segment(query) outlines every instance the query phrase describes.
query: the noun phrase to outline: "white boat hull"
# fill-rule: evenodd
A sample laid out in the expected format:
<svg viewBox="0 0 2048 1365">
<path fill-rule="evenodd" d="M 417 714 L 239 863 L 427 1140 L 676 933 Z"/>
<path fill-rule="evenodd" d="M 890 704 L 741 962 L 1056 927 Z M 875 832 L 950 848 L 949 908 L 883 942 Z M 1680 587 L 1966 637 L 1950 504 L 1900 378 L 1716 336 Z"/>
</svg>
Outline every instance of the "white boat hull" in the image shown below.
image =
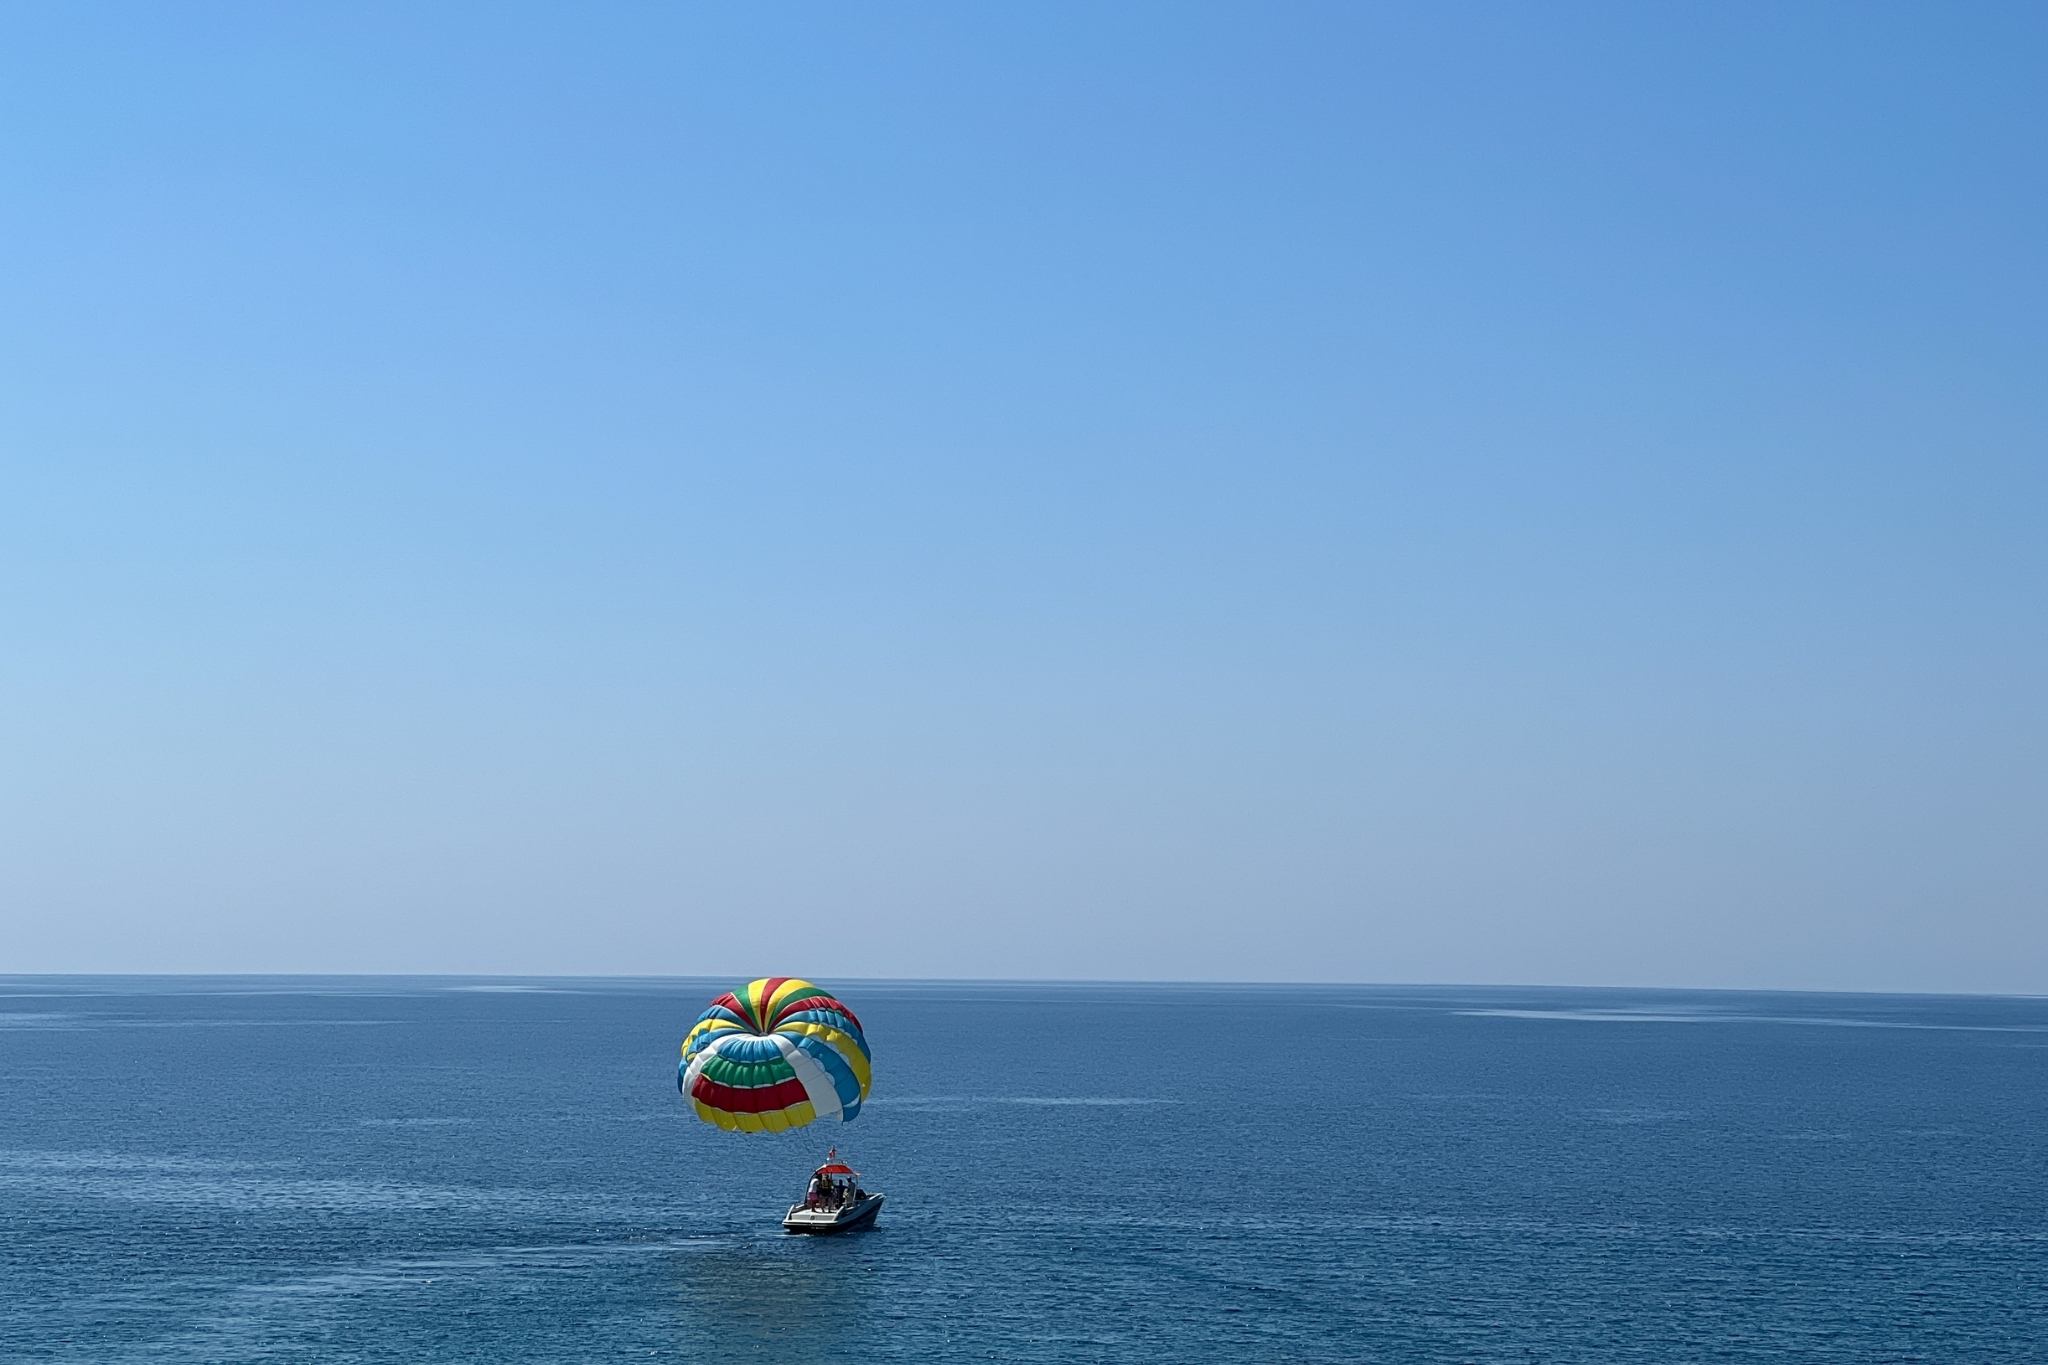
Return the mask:
<svg viewBox="0 0 2048 1365">
<path fill-rule="evenodd" d="M 813 1209 L 800 1204 L 791 1206 L 784 1220 L 784 1228 L 791 1233 L 826 1234 L 858 1229 L 872 1224 L 884 1200 L 882 1194 L 871 1194 L 851 1206 L 835 1210 Z"/>
</svg>

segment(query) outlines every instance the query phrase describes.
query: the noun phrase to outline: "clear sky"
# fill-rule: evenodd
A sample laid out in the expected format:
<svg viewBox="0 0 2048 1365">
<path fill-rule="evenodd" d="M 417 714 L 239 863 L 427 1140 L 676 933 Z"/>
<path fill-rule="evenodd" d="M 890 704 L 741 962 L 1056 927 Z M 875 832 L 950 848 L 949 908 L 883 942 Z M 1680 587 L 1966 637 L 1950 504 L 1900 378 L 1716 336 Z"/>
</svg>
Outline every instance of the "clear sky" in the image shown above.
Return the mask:
<svg viewBox="0 0 2048 1365">
<path fill-rule="evenodd" d="M 2038 5 L 1720 4 L 15 6 L 0 35 L 0 971 L 423 971 L 1410 980 L 2048 991 L 2048 11 Z"/>
</svg>

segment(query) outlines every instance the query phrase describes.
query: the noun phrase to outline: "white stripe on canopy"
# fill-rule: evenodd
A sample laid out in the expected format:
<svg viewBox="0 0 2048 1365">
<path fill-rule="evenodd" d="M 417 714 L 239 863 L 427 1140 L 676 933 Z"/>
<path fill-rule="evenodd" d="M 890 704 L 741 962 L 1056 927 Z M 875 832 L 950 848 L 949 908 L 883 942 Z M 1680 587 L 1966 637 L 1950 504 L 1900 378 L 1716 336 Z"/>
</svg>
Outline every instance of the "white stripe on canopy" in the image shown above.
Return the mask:
<svg viewBox="0 0 2048 1365">
<path fill-rule="evenodd" d="M 772 1036 L 780 1051 L 803 1085 L 813 1106 L 816 1119 L 843 1119 L 842 1107 L 832 1078 L 819 1063 L 787 1036 L 777 1033 Z"/>
</svg>

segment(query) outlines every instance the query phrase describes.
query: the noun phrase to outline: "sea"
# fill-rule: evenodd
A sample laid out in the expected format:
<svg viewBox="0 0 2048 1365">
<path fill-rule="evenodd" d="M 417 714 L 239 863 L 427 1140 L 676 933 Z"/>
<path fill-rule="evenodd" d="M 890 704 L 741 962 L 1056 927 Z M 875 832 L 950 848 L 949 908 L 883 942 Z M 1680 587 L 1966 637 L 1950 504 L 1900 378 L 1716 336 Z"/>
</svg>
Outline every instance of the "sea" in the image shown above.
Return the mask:
<svg viewBox="0 0 2048 1365">
<path fill-rule="evenodd" d="M 0 1358 L 10 1362 L 882 1362 L 2011 1362 L 2048 1360 L 2048 999 L 1433 987 L 825 982 L 860 1014 L 874 1052 L 874 1092 L 856 1121 L 772 1136 L 725 1133 L 698 1121 L 675 1091 L 677 1048 L 688 1025 L 731 980 L 0 978 Z M 888 1201 L 873 1230 L 831 1239 L 784 1235 L 778 1219 L 832 1146 Z"/>
</svg>

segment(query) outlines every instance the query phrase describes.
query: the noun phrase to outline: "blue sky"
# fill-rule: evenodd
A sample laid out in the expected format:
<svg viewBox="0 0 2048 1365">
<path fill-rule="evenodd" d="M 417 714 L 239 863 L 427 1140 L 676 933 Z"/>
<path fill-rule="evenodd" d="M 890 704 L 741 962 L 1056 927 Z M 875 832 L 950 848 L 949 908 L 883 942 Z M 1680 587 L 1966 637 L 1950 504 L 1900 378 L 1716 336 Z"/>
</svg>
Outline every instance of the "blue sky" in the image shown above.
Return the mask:
<svg viewBox="0 0 2048 1365">
<path fill-rule="evenodd" d="M 2048 251 L 2048 22 L 2036 6 L 1170 6 L 39 7 L 0 26 L 0 968 L 1247 978 L 2048 991 Z"/>
</svg>

